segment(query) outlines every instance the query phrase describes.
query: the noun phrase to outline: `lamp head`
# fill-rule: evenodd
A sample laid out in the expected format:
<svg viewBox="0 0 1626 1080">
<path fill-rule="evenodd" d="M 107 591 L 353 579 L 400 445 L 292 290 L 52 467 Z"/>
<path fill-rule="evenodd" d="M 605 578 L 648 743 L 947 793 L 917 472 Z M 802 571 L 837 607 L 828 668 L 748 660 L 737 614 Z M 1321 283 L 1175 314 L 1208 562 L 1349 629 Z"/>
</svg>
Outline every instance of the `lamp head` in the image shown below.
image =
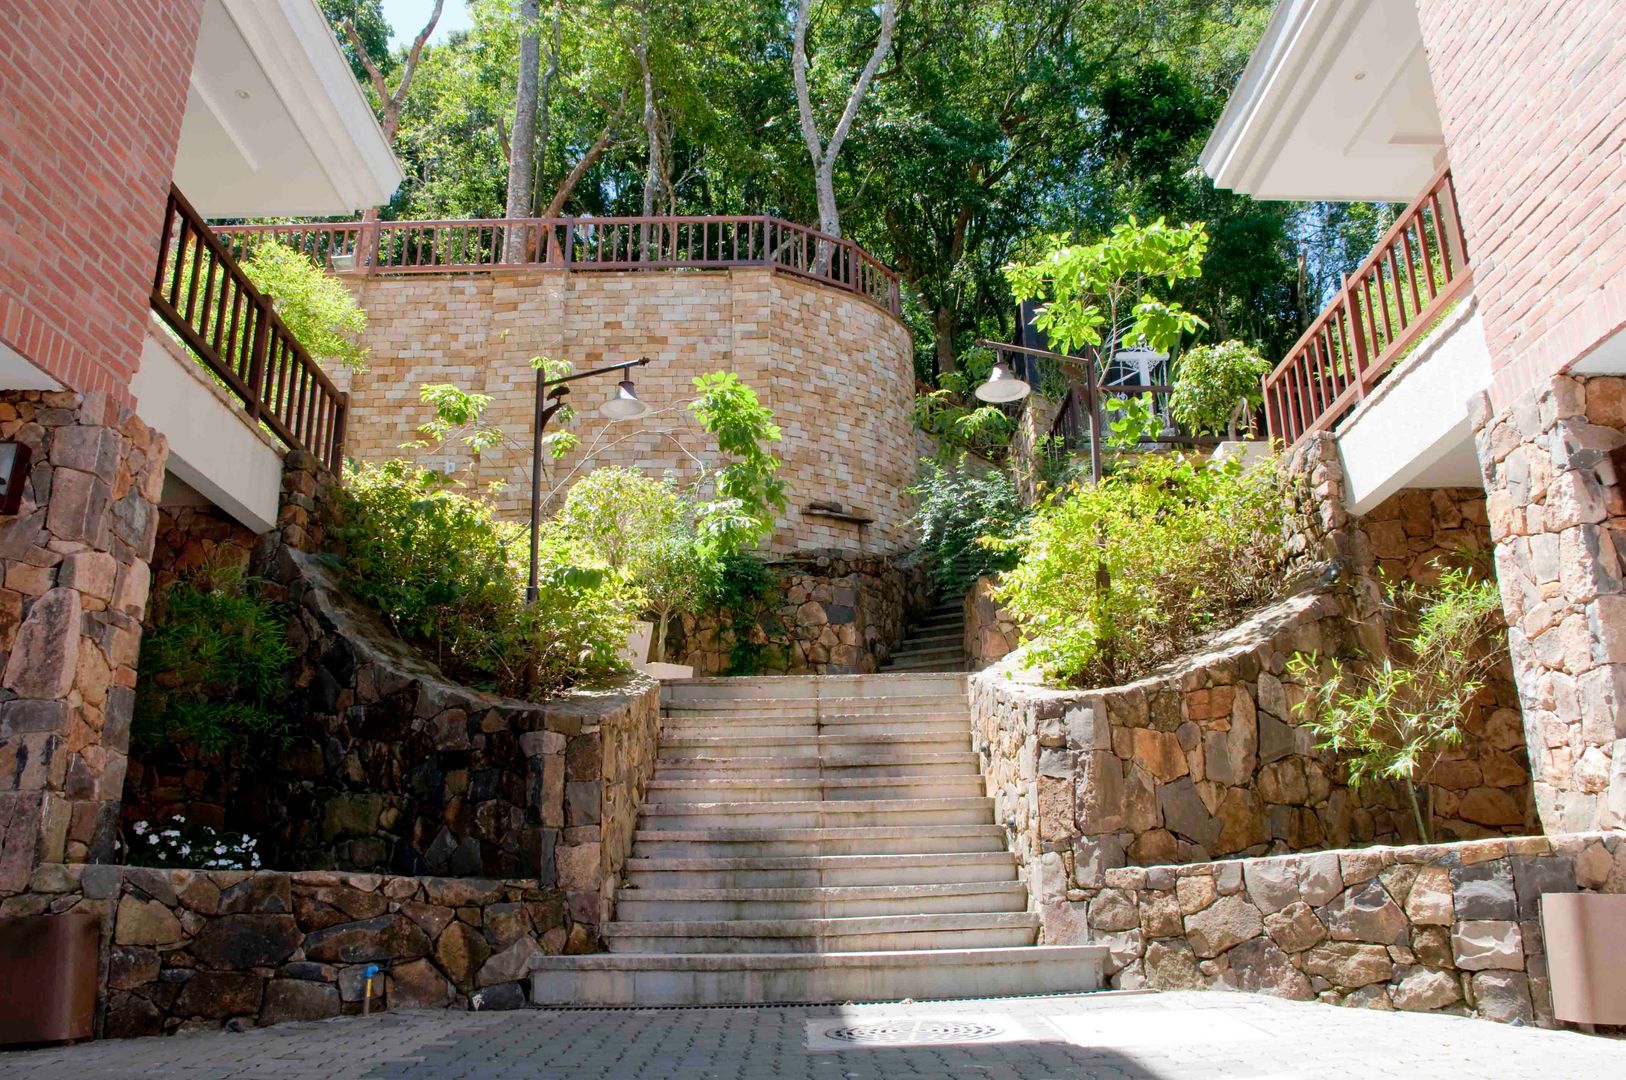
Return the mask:
<svg viewBox="0 0 1626 1080">
<path fill-rule="evenodd" d="M 1002 361 L 996 363 L 987 381 L 976 388 L 974 392 L 978 399 L 985 402 L 998 404 L 1019 401 L 1027 397 L 1031 391 L 1030 385 L 1013 374 Z"/>
<path fill-rule="evenodd" d="M 616 392 L 600 409 L 601 414 L 611 419 L 620 420 L 638 419 L 647 415 L 652 411 L 651 407 L 636 396 L 634 383 L 629 377 L 619 382 Z"/>
</svg>

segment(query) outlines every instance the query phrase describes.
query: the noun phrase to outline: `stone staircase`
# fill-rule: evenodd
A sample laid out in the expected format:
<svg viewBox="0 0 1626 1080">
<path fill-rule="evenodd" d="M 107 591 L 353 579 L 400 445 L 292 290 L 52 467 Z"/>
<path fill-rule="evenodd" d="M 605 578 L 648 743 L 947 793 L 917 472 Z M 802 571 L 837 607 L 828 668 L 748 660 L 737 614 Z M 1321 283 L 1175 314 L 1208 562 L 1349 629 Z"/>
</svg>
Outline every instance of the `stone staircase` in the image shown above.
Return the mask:
<svg viewBox="0 0 1626 1080">
<path fill-rule="evenodd" d="M 540 958 L 533 975 L 534 1003 L 635 1006 L 870 1001 L 1088 991 L 1100 988 L 1103 949 L 1093 946 L 1037 946 L 1037 926 L 972 753 L 963 674 L 699 679 L 667 685 L 658 761 L 616 902 L 616 919 L 602 928 L 607 954 Z"/>
<path fill-rule="evenodd" d="M 964 648 L 965 624 L 963 596 L 941 602 L 918 622 L 907 629 L 903 638 L 881 666 L 882 672 L 911 673 L 946 673 L 966 671 L 968 666 Z"/>
</svg>

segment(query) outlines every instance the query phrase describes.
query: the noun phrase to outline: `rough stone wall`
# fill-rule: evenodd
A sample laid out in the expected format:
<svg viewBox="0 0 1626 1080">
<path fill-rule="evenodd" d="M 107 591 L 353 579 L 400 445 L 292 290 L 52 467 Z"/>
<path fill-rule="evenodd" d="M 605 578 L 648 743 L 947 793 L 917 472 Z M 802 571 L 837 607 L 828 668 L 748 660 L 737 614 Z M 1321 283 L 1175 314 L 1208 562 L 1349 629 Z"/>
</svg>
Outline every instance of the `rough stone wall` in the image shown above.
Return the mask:
<svg viewBox="0 0 1626 1080">
<path fill-rule="evenodd" d="M 159 594 L 179 579 L 193 573 L 227 568 L 247 572 L 258 541 L 256 534 L 211 504 L 169 504 L 159 506 L 159 522 L 152 560 L 152 594 Z"/>
<path fill-rule="evenodd" d="M 1304 691 L 1285 667 L 1293 652 L 1333 653 L 1347 646 L 1350 630 L 1342 602 L 1330 594 L 1309 594 L 1285 600 L 1215 640 L 1206 652 L 1166 671 L 1124 686 L 1092 691 L 1050 690 L 1019 679 L 1021 652 L 971 679 L 973 731 L 998 818 L 1010 826 L 1013 845 L 1045 925 L 1066 916 L 1041 898 L 1099 886 L 1106 871 L 1116 866 L 1191 862 L 1417 839 L 1404 796 L 1386 784 L 1349 789 L 1332 755 L 1318 751 L 1293 710 Z M 1518 714 L 1487 695 L 1467 721 L 1465 746 L 1449 752 L 1430 778 L 1434 833 L 1447 838 L 1473 838 L 1526 832 L 1529 775 L 1523 760 Z"/>
<path fill-rule="evenodd" d="M 1626 380 L 1619 377 L 1572 378 L 1562 375 L 1523 395 L 1510 408 L 1494 415 L 1482 394 L 1475 419 L 1477 450 L 1489 495 L 1489 517 L 1515 675 L 1523 702 L 1526 739 L 1531 751 L 1536 806 L 1549 832 L 1621 827 L 1626 821 L 1626 588 L 1619 549 L 1626 529 L 1626 506 L 1616 453 L 1626 442 Z"/>
<path fill-rule="evenodd" d="M 561 890 L 532 881 L 397 877 L 368 874 L 169 870 L 48 864 L 36 869 L 26 891 L 0 902 L 2 915 L 85 913 L 100 916 L 102 935 L 98 1035 L 130 1037 L 219 1027 L 231 1022 L 257 1024 L 319 1019 L 361 1012 L 367 966 L 378 964 L 371 1008 L 515 1008 L 524 1004 L 530 961 L 534 956 L 592 951 L 592 928 L 575 919 Z"/>
<path fill-rule="evenodd" d="M 769 571 L 777 577 L 768 605 L 749 621 L 744 631 L 757 656 L 757 674 L 849 674 L 874 672 L 902 637 L 909 620 L 930 605 L 930 587 L 923 569 L 900 565 L 898 560 L 832 552 L 768 559 Z M 727 674 L 737 639 L 732 616 L 717 611 L 675 620 L 668 636 L 668 652 L 675 662 L 694 666 L 697 675 Z"/>
<path fill-rule="evenodd" d="M 1626 37 L 1598 30 L 1626 22 L 1626 0 L 1566 0 L 1542 3 L 1471 3 L 1460 0 L 1418 0 L 1419 22 L 1475 277 L 1474 292 L 1484 316 L 1485 334 L 1495 373 L 1491 394 L 1498 410 L 1508 407 L 1522 392 L 1540 385 L 1626 325 L 1626 234 L 1617 226 L 1626 213 L 1626 159 L 1621 152 L 1626 116 L 1616 89 L 1626 77 Z"/>
<path fill-rule="evenodd" d="M 1013 616 L 996 602 L 993 595 L 995 583 L 992 578 L 982 577 L 972 584 L 964 600 L 965 624 L 964 649 L 972 670 L 980 670 L 1004 658 L 1020 646 L 1020 631 Z"/>
<path fill-rule="evenodd" d="M 1229 989 L 1360 1007 L 1456 1013 L 1498 1021 L 1555 1026 L 1538 900 L 1543 893 L 1626 892 L 1626 835 L 1610 833 L 1477 841 L 1428 846 L 1376 848 L 1200 864 L 1107 870 L 1100 885 L 1054 901 L 1067 915 L 1046 925 L 1046 942 L 1104 944 L 1111 950 L 1107 970 L 1114 988 Z"/>
<path fill-rule="evenodd" d="M 1018 489 L 1024 500 L 1030 503 L 1037 498 L 1038 483 L 1044 464 L 1040 459 L 1039 445 L 1041 440 L 1048 437 L 1060 409 L 1060 404 L 1049 399 L 1040 393 L 1034 392 L 1025 399 L 1024 408 L 1018 419 L 1015 433 L 1010 443 L 1010 465 Z"/>
<path fill-rule="evenodd" d="M 0 248 L 0 340 L 70 388 L 130 404 L 129 380 L 139 364 L 142 336 L 150 316 L 149 287 L 157 255 L 165 202 L 174 170 L 204 0 L 65 0 L 59 3 L 7 4 L 0 44 L 0 85 L 5 88 L 5 111 L 0 123 L 0 210 L 7 240 Z"/>
<path fill-rule="evenodd" d="M 124 779 L 138 652 L 168 443 L 105 393 L 0 392 L 0 438 L 28 446 L 34 455 L 19 514 L 0 520 L 0 656 L 0 891 L 19 889 L 39 862 L 97 861 L 110 857 Z"/>
<path fill-rule="evenodd" d="M 911 415 L 913 388 L 912 343 L 907 330 L 892 316 L 851 294 L 758 269 L 687 273 L 575 273 L 531 268 L 471 275 L 356 276 L 348 279 L 370 320 L 361 342 L 371 350 L 366 374 L 340 379 L 352 393 L 347 452 L 366 461 L 399 457 L 431 413 L 419 400 L 420 384 L 446 381 L 492 396 L 487 419 L 501 427 L 507 439 L 473 463 L 460 445 L 430 456 L 438 468 L 450 459 L 467 484 L 506 483 L 498 505 L 514 520 L 527 514 L 534 376 L 529 360 L 538 354 L 572 361 L 577 370 L 647 356 L 654 362 L 633 372 L 640 397 L 657 410 L 645 420 L 609 422 L 596 413 L 615 383 L 608 376 L 572 387 L 580 447 L 545 470 L 549 506 L 580 474 L 600 465 L 623 465 L 692 480 L 696 456 L 707 460 L 711 442 L 686 413 L 695 375 L 735 371 L 775 413 L 785 440 L 776 446 L 791 503 L 769 545 L 776 553 L 832 549 L 894 555 L 909 546 L 904 488 L 914 481 L 917 455 Z M 810 502 L 835 502 L 876 520 L 866 527 L 805 513 Z"/>
</svg>

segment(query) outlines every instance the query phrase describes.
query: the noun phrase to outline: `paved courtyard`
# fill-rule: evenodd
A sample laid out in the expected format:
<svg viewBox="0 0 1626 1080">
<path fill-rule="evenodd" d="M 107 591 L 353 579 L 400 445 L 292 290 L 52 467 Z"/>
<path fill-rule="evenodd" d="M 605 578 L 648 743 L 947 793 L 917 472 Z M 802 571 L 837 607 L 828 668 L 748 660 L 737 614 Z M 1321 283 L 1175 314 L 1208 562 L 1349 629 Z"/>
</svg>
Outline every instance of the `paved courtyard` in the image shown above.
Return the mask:
<svg viewBox="0 0 1626 1080">
<path fill-rule="evenodd" d="M 1123 994 L 888 1005 L 716 1009 L 533 1011 L 494 1013 L 415 1012 L 283 1025 L 241 1033 L 219 1032 L 101 1043 L 0 1055 L 0 1074 L 11 1080 L 147 1077 L 430 1078 L 679 1078 L 683 1080 L 948 1080 L 1035 1080 L 1232 1078 L 1239 1080 L 1336 1080 L 1340 1078 L 1596 1078 L 1626 1075 L 1626 1041 L 1436 1015 L 1386 1013 L 1236 994 Z"/>
</svg>

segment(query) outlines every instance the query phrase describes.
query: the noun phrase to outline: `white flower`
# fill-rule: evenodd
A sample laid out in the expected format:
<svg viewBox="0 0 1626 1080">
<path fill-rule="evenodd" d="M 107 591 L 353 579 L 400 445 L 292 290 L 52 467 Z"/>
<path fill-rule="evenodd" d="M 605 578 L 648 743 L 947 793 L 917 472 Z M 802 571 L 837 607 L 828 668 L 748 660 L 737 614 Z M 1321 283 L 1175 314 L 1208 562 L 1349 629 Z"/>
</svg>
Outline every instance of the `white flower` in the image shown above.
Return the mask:
<svg viewBox="0 0 1626 1080">
<path fill-rule="evenodd" d="M 191 850 L 189 845 L 181 844 L 179 851 L 182 857 L 190 856 Z"/>
<path fill-rule="evenodd" d="M 186 819 L 183 815 L 176 815 L 172 820 L 177 823 L 185 823 Z"/>
<path fill-rule="evenodd" d="M 134 823 L 133 828 L 133 832 L 139 836 L 147 834 L 149 827 L 149 823 L 143 820 Z"/>
<path fill-rule="evenodd" d="M 218 855 L 222 855 L 226 853 L 227 849 L 223 844 L 216 844 L 213 849 L 214 854 Z"/>
<path fill-rule="evenodd" d="M 149 835 L 148 840 L 149 844 L 156 845 L 161 841 L 158 835 Z"/>
</svg>

